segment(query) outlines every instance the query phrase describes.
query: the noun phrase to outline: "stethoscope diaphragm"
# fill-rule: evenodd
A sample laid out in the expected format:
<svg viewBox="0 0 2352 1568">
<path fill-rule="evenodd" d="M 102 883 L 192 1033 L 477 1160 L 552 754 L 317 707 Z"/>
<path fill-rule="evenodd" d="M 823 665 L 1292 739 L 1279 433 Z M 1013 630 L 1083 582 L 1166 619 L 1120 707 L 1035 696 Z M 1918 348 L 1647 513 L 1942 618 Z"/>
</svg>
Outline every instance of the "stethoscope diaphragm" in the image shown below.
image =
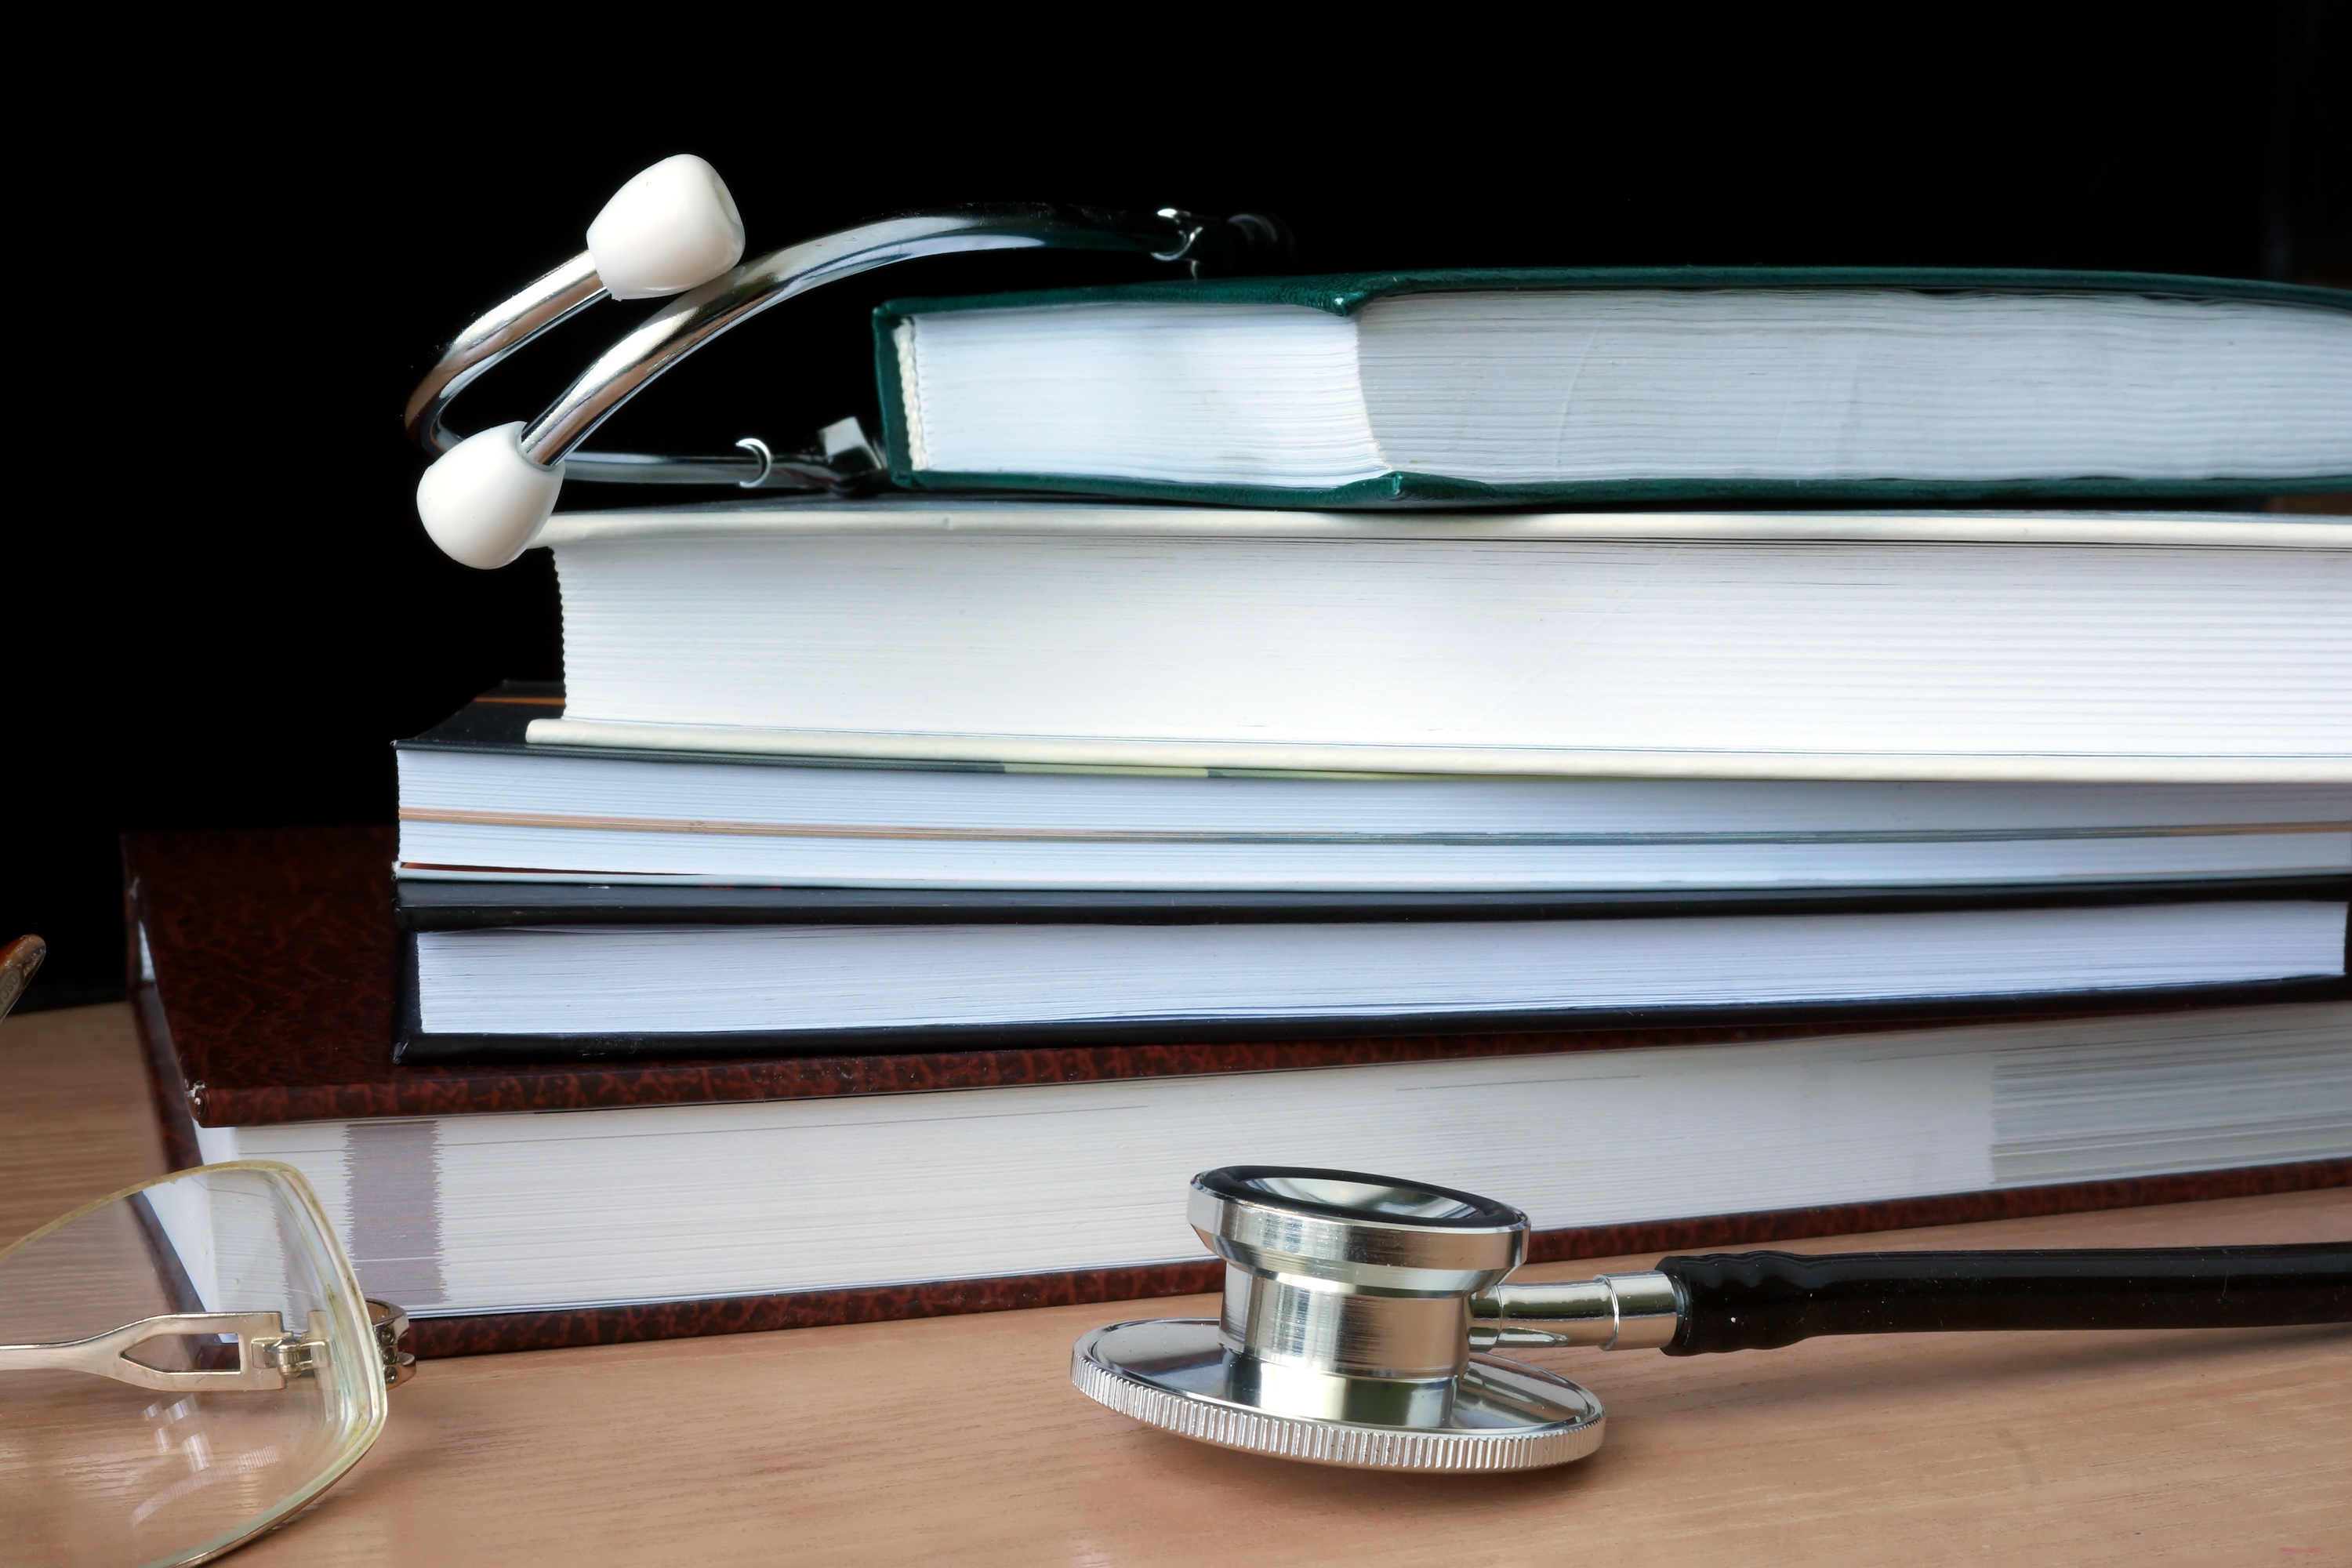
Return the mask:
<svg viewBox="0 0 2352 1568">
<path fill-rule="evenodd" d="M 1505 1358 L 1472 1353 L 1462 1372 L 1449 1379 L 1444 1411 L 1426 1426 L 1387 1426 L 1343 1415 L 1320 1417 L 1269 1407 L 1250 1363 L 1228 1353 L 1216 1319 L 1159 1319 L 1112 1324 L 1082 1336 L 1073 1351 L 1072 1381 L 1080 1391 L 1109 1408 L 1148 1425 L 1214 1446 L 1323 1465 L 1403 1471 L 1490 1473 L 1539 1468 L 1584 1458 L 1601 1447 L 1607 1420 L 1601 1401 L 1579 1384 Z"/>
</svg>

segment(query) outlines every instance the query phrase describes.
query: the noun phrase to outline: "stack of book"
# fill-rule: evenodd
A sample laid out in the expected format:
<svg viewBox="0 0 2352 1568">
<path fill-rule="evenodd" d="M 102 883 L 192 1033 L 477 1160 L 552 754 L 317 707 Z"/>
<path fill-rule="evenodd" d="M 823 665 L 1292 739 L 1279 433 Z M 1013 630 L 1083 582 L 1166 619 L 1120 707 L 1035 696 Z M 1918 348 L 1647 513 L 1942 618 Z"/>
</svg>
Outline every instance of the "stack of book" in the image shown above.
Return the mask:
<svg viewBox="0 0 2352 1568">
<path fill-rule="evenodd" d="M 2200 498 L 2352 489 L 2352 295 L 2132 277 L 1681 273 L 1392 274 L 894 304 L 877 318 L 892 496 L 563 515 L 547 530 L 563 594 L 564 683 L 500 688 L 399 750 L 399 833 L 142 837 L 128 849 L 143 1016 L 182 1155 L 285 1159 L 312 1175 L 372 1290 L 408 1305 L 428 1352 L 501 1348 L 1198 1289 L 1214 1278 L 1181 1220 L 1184 1180 L 1221 1163 L 1388 1170 L 1518 1202 L 1551 1258 L 2352 1182 L 2352 520 L 2202 509 Z"/>
</svg>

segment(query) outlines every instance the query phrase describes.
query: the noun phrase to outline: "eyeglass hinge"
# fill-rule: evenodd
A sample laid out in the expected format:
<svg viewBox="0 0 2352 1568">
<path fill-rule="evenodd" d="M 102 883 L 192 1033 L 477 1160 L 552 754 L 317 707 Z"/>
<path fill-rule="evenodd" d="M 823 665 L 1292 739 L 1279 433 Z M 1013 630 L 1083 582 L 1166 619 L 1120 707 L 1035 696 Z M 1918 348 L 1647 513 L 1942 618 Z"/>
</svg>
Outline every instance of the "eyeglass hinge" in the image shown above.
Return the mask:
<svg viewBox="0 0 2352 1568">
<path fill-rule="evenodd" d="M 328 1363 L 328 1352 L 325 1339 L 314 1321 L 312 1333 L 290 1333 L 273 1342 L 266 1342 L 255 1346 L 256 1358 L 261 1364 L 289 1377 L 307 1375 L 316 1373 Z"/>
<path fill-rule="evenodd" d="M 397 1386 L 415 1374 L 415 1355 L 400 1350 L 400 1342 L 410 1327 L 410 1319 L 403 1308 L 369 1299 L 366 1304 L 383 1363 L 387 1386 Z"/>
</svg>

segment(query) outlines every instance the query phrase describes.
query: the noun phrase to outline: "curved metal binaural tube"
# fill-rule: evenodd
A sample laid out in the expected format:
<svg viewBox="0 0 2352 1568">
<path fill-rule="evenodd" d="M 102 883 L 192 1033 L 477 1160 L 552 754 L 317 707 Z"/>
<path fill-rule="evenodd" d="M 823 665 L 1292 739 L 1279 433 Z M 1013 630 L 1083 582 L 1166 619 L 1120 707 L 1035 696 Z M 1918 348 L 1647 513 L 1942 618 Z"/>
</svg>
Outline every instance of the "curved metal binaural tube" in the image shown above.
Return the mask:
<svg viewBox="0 0 2352 1568">
<path fill-rule="evenodd" d="M 552 269 L 465 328 L 412 393 L 403 417 L 408 438 L 436 457 L 456 445 L 458 438 L 446 431 L 442 416 L 448 405 L 474 379 L 528 342 L 603 298 L 607 293 L 590 255 L 584 252 Z"/>
<path fill-rule="evenodd" d="M 1279 223 L 1252 215 L 1209 220 L 1170 208 L 1146 215 L 1046 205 L 968 206 L 889 217 L 776 250 L 673 300 L 605 352 L 519 437 L 521 453 L 542 468 L 564 463 L 567 478 L 599 482 L 771 485 L 820 489 L 825 477 L 807 465 L 775 461 L 751 451 L 688 458 L 577 451 L 601 423 L 653 381 L 716 337 L 786 300 L 841 279 L 903 260 L 966 251 L 1039 247 L 1123 251 L 1223 270 L 1285 258 L 1291 242 Z M 524 343 L 604 295 L 592 264 L 584 255 L 552 271 L 468 327 L 411 395 L 407 431 L 429 453 L 446 452 L 460 439 L 444 427 L 442 412 L 472 379 Z"/>
</svg>

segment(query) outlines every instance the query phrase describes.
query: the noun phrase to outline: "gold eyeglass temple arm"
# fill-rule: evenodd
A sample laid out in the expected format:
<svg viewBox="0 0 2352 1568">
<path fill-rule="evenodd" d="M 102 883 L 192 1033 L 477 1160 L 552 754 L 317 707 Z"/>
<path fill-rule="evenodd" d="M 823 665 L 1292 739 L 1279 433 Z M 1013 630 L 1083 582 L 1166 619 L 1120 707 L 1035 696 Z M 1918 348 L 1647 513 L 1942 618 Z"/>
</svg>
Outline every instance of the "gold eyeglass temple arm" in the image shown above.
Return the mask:
<svg viewBox="0 0 2352 1568">
<path fill-rule="evenodd" d="M 100 1376 L 158 1392 L 282 1390 L 289 1378 L 312 1373 L 325 1363 L 327 1315 L 312 1310 L 305 1332 L 289 1330 L 277 1311 L 157 1315 L 79 1341 L 0 1346 L 0 1371 L 68 1371 Z M 128 1352 L 156 1338 L 189 1335 L 235 1335 L 239 1362 L 236 1370 L 176 1370 L 153 1367 L 130 1358 Z M 387 1384 L 396 1386 L 415 1374 L 415 1357 L 397 1347 L 409 1324 L 404 1310 L 373 1300 L 367 1302 Z"/>
<path fill-rule="evenodd" d="M 0 1346 L 0 1371 L 78 1371 L 161 1392 L 223 1390 L 270 1391 L 284 1388 L 289 1376 L 311 1372 L 324 1350 L 325 1313 L 310 1313 L 310 1334 L 289 1331 L 277 1311 L 157 1315 L 79 1341 Z M 236 1335 L 239 1360 L 236 1370 L 173 1370 L 153 1367 L 130 1358 L 129 1351 L 162 1336 Z"/>
</svg>

